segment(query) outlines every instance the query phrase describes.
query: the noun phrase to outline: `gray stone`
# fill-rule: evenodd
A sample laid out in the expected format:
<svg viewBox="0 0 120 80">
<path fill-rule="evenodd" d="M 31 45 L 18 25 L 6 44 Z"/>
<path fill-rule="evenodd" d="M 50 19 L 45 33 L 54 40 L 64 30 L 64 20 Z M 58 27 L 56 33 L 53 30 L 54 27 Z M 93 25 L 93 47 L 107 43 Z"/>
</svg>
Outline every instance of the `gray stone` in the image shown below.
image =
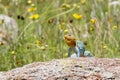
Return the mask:
<svg viewBox="0 0 120 80">
<path fill-rule="evenodd" d="M 1 72 L 0 73 L 0 80 L 119 80 L 120 78 L 120 59 L 116 58 L 109 59 L 107 58 L 89 58 L 79 57 L 81 58 L 76 58 L 58 59 L 47 62 L 36 62 L 26 65 L 25 66 L 10 70 L 11 71 Z M 79 65 L 81 66 L 83 67 L 79 67 Z M 110 63 L 112 64 L 109 64 Z"/>
<path fill-rule="evenodd" d="M 0 15 L 0 42 L 4 43 L 5 44 L 9 43 L 10 42 L 15 40 L 18 35 L 18 33 L 19 29 L 17 24 L 16 21 L 12 18 L 8 16 L 1 14 Z"/>
</svg>

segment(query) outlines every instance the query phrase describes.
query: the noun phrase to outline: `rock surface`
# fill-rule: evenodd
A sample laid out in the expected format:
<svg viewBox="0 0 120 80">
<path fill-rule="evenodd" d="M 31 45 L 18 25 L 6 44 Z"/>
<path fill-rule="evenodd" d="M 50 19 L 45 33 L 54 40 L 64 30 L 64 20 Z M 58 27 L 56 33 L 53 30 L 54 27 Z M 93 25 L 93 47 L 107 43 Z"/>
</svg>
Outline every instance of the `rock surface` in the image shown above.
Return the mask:
<svg viewBox="0 0 120 80">
<path fill-rule="evenodd" d="M 4 72 L 0 72 L 0 80 L 120 80 L 120 59 L 118 58 L 111 58 L 113 59 L 105 58 L 84 58 L 80 57 L 82 58 L 76 58 L 58 59 L 47 62 L 35 62 L 31 64 L 29 64 L 19 68 L 13 69 L 9 71 Z"/>
<path fill-rule="evenodd" d="M 19 29 L 16 21 L 14 21 L 16 20 L 6 15 L 0 14 L 0 42 L 3 42 L 1 43 L 6 44 L 12 41 L 14 41 L 14 40 L 18 35 Z"/>
</svg>

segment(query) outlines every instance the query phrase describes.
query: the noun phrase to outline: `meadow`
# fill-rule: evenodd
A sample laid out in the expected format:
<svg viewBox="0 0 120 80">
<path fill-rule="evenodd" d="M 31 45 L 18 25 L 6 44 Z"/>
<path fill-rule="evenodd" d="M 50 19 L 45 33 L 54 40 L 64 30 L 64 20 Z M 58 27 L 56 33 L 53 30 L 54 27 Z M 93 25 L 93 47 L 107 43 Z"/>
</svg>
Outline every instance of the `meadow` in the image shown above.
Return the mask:
<svg viewBox="0 0 120 80">
<path fill-rule="evenodd" d="M 53 59 L 57 59 L 66 58 L 67 56 L 68 47 L 65 42 L 63 38 L 65 34 L 70 34 L 75 35 L 76 39 L 80 40 L 84 42 L 86 47 L 86 50 L 89 50 L 95 57 L 102 58 L 120 58 L 120 17 L 119 19 L 120 11 L 120 0 L 0 0 L 0 14 L 4 14 L 10 16 L 15 19 L 19 27 L 20 31 L 18 36 L 15 40 L 15 43 L 10 42 L 8 49 L 6 50 L 5 45 L 0 45 L 0 71 L 7 70 L 8 70 L 28 64 L 33 62 L 42 61 L 48 61 Z"/>
</svg>

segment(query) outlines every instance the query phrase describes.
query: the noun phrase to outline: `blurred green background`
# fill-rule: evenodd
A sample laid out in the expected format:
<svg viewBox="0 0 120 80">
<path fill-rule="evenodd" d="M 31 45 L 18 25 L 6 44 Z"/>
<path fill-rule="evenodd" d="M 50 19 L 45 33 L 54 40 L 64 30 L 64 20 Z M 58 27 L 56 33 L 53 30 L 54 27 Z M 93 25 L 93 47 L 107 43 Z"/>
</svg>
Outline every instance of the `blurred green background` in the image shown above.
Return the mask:
<svg viewBox="0 0 120 80">
<path fill-rule="evenodd" d="M 106 58 L 120 58 L 120 36 L 119 38 L 120 32 L 120 17 L 119 19 L 120 11 L 120 1 L 118 0 L 0 0 L 0 14 L 4 14 L 9 16 L 15 19 L 19 27 L 20 31 L 20 32 L 17 39 L 15 39 L 15 43 L 10 43 L 8 49 L 6 50 L 5 45 L 0 45 L 0 69 L 1 71 L 5 70 L 9 70 L 13 68 L 23 66 L 23 65 L 37 61 L 48 61 L 52 59 L 55 59 L 66 58 L 67 56 L 68 47 L 64 41 L 64 38 L 63 38 L 65 34 L 70 34 L 74 35 L 77 39 L 83 41 L 86 45 L 86 50 L 89 50 L 95 57 Z"/>
</svg>

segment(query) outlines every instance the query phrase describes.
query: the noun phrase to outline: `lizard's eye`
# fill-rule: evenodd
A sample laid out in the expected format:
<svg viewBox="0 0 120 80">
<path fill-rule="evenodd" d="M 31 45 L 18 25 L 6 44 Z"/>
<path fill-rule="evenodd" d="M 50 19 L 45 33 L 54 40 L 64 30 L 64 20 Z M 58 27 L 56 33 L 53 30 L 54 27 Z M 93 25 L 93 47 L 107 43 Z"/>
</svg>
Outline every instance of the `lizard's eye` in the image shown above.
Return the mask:
<svg viewBox="0 0 120 80">
<path fill-rule="evenodd" d="M 72 36 L 70 34 L 67 36 Z"/>
</svg>

